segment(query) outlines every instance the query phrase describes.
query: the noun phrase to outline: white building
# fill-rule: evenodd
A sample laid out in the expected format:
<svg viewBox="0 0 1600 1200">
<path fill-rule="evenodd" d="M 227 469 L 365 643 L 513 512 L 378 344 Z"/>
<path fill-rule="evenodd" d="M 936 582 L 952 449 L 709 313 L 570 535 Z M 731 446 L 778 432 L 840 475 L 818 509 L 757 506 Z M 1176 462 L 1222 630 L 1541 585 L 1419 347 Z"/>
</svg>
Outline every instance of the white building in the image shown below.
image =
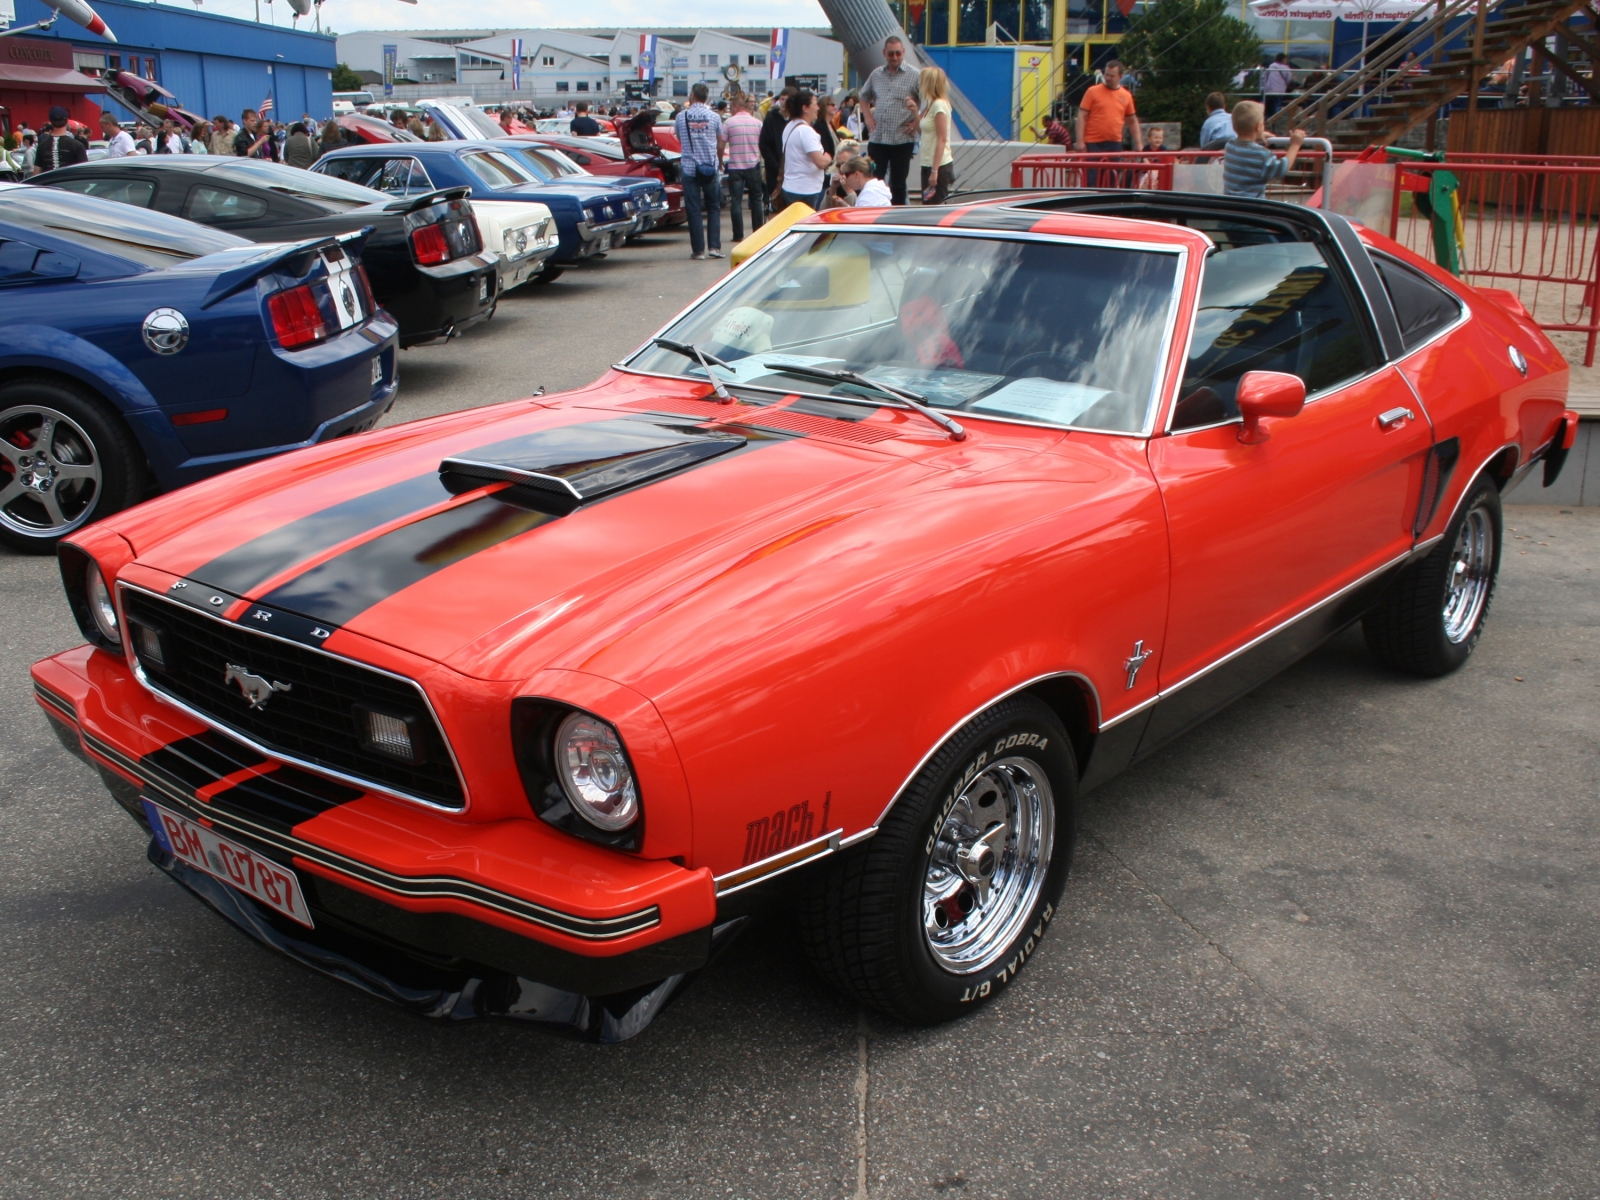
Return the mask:
<svg viewBox="0 0 1600 1200">
<path fill-rule="evenodd" d="M 729 67 L 736 67 L 739 88 L 762 95 L 783 85 L 769 77 L 770 30 L 755 28 L 723 29 L 604 29 L 588 30 L 481 30 L 363 31 L 337 37 L 337 59 L 375 84 L 382 81 L 384 45 L 397 47 L 395 99 L 410 100 L 446 95 L 469 95 L 484 103 L 515 99 L 538 107 L 552 107 L 583 98 L 612 103 L 625 97 L 625 84 L 639 79 L 638 55 L 643 35 L 657 37 L 656 97 L 685 99 L 694 83 L 703 82 L 718 96 L 734 84 Z M 841 44 L 815 30 L 790 29 L 785 77 L 802 77 L 831 92 L 844 85 L 846 64 Z M 512 89 L 511 48 L 513 39 L 522 38 L 521 88 Z"/>
</svg>

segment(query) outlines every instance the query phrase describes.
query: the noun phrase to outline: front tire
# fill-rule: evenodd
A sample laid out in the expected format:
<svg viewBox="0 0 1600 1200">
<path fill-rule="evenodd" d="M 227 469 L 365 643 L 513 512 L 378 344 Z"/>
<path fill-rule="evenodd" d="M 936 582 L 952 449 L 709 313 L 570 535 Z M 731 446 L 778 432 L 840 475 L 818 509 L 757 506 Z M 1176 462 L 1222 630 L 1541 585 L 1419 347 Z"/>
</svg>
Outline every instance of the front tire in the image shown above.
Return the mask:
<svg viewBox="0 0 1600 1200">
<path fill-rule="evenodd" d="M 64 536 L 140 500 L 145 482 L 145 459 L 131 433 L 103 403 L 80 388 L 51 378 L 22 378 L 0 387 L 0 542 L 23 553 L 50 553 Z"/>
<path fill-rule="evenodd" d="M 547 266 L 529 282 L 536 284 L 551 284 L 561 277 L 566 268 Z"/>
<path fill-rule="evenodd" d="M 995 705 L 969 722 L 923 767 L 863 850 L 841 858 L 819 878 L 802 909 L 802 932 L 809 955 L 821 974 L 862 1002 L 908 1023 L 930 1024 L 958 1017 L 993 998 L 1027 964 L 1055 913 L 1068 873 L 1073 845 L 1077 769 L 1069 737 L 1055 713 L 1034 698 L 1015 698 Z"/>
<path fill-rule="evenodd" d="M 1363 629 L 1370 652 L 1385 665 L 1422 677 L 1439 677 L 1458 669 L 1469 658 L 1479 639 L 1488 616 L 1500 561 L 1503 523 L 1499 490 L 1490 479 L 1480 480 L 1429 555 L 1406 570 L 1378 606 L 1363 619 Z"/>
</svg>

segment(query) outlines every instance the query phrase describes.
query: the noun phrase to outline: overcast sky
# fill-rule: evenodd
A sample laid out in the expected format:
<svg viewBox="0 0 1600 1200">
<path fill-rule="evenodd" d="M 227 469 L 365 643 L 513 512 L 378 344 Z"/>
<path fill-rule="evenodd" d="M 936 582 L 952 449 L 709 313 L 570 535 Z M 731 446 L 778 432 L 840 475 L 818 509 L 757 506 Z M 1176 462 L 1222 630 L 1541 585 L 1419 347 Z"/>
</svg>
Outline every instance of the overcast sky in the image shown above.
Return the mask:
<svg viewBox="0 0 1600 1200">
<path fill-rule="evenodd" d="M 415 5 L 396 0 L 326 0 L 321 13 L 324 27 L 343 32 L 372 29 L 527 28 L 547 27 L 668 25 L 673 26 L 785 26 L 826 27 L 828 23 L 815 0 L 692 0 L 667 6 L 642 0 L 589 0 L 578 7 L 562 0 L 422 0 Z M 237 17 L 254 18 L 256 0 L 205 0 L 202 11 Z M 278 25 L 289 25 L 292 12 L 286 0 L 259 0 L 263 23 L 272 18 Z M 300 25 L 314 29 L 314 19 L 305 18 Z"/>
</svg>

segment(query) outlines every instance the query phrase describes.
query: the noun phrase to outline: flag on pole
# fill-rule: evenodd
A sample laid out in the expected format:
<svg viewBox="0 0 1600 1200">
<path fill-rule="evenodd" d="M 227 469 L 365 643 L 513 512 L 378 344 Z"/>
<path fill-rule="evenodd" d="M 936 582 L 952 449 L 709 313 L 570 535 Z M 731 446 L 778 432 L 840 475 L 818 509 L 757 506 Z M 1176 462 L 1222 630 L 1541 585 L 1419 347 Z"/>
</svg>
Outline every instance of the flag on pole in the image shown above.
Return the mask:
<svg viewBox="0 0 1600 1200">
<path fill-rule="evenodd" d="M 639 47 L 636 65 L 637 79 L 652 84 L 655 78 L 658 47 L 658 40 L 656 35 L 641 34 L 639 38 Z"/>
<path fill-rule="evenodd" d="M 274 106 L 271 94 L 269 93 L 266 98 L 262 101 L 258 109 L 258 115 L 264 116 L 272 111 Z"/>
<path fill-rule="evenodd" d="M 790 31 L 786 28 L 774 28 L 771 33 L 769 53 L 769 78 L 774 81 L 781 81 L 785 76 L 787 49 Z"/>
<path fill-rule="evenodd" d="M 520 90 L 521 82 L 521 72 L 523 39 L 514 37 L 511 41 L 511 87 L 513 91 Z"/>
</svg>

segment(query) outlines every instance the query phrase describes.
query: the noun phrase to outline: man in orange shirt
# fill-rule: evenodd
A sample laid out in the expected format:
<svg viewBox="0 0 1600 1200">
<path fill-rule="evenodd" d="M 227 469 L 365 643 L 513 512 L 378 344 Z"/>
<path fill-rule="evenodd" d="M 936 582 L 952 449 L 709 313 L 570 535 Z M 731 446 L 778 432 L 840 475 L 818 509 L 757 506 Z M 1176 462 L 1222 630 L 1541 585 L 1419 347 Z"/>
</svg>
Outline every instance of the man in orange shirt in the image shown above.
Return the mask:
<svg viewBox="0 0 1600 1200">
<path fill-rule="evenodd" d="M 1103 83 L 1091 86 L 1083 95 L 1076 117 L 1074 146 L 1076 150 L 1102 153 L 1119 152 L 1123 149 L 1124 127 L 1131 123 L 1132 146 L 1142 147 L 1141 132 L 1132 94 L 1122 86 L 1124 69 L 1120 61 L 1114 59 L 1104 65 L 1101 72 Z M 1088 186 L 1097 186 L 1096 173 L 1091 171 Z M 1108 176 L 1107 186 L 1113 186 L 1112 177 Z"/>
</svg>

